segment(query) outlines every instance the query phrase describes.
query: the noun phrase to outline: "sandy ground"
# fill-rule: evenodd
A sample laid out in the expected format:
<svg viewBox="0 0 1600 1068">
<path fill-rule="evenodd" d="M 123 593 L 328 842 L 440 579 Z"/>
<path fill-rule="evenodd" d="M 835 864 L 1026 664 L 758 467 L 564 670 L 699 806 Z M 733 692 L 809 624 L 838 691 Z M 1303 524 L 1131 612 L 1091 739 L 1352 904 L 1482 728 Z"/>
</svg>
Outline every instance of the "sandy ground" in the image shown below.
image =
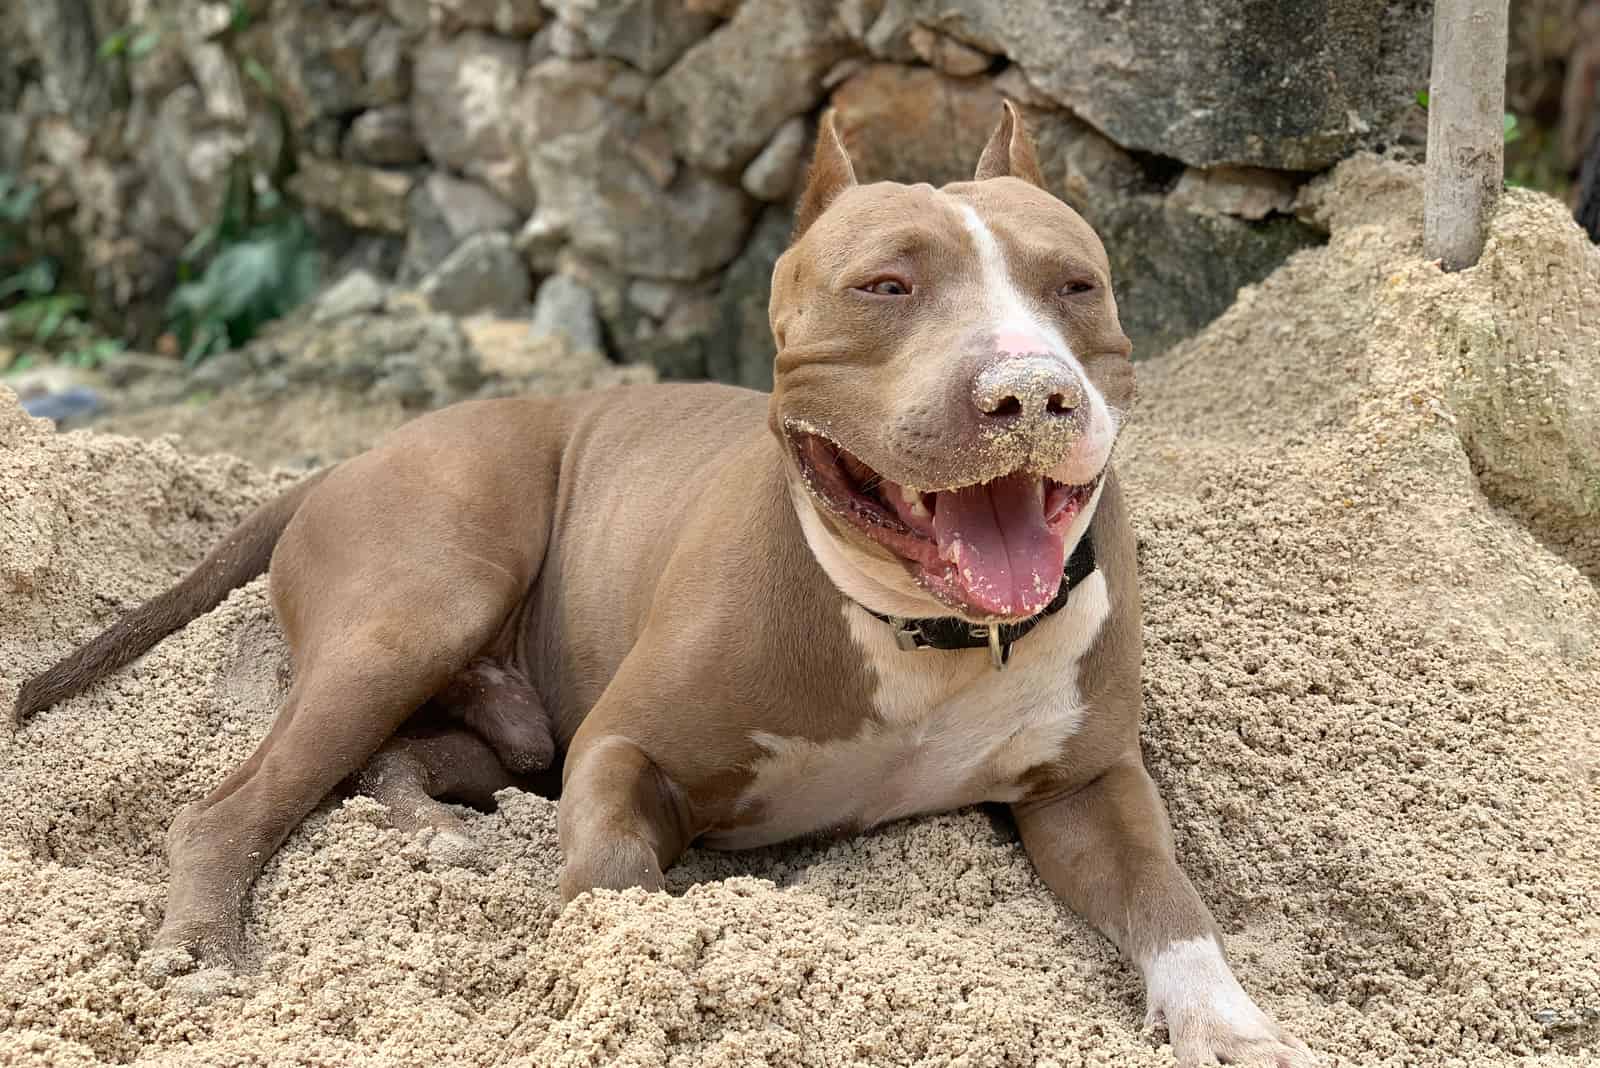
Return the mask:
<svg viewBox="0 0 1600 1068">
<path fill-rule="evenodd" d="M 1600 601 L 1563 487 L 1595 449 L 1593 368 L 1600 363 L 1600 258 L 1552 200 L 1513 194 L 1480 268 L 1448 278 L 1418 258 L 1416 174 L 1365 160 L 1346 166 L 1311 206 L 1334 230 L 1329 247 L 1301 253 L 1193 343 L 1142 369 L 1142 401 L 1120 453 L 1140 529 L 1146 600 L 1146 756 L 1170 804 L 1183 863 L 1225 927 L 1243 982 L 1333 1064 L 1590 1066 L 1600 1060 Z M 494 864 L 486 873 L 439 866 L 364 799 L 324 805 L 270 862 L 250 901 L 248 972 L 208 1004 L 147 984 L 136 962 L 157 926 L 164 890 L 163 832 L 175 808 L 213 785 L 267 729 L 284 654 L 258 581 L 132 667 L 0 739 L 0 1055 L 4 1064 L 337 1065 L 1166 1065 L 1170 1052 L 1141 1029 L 1139 986 L 1109 946 L 1049 898 L 1004 821 L 982 811 L 909 821 L 854 840 L 726 856 L 694 852 L 672 872 L 670 895 L 600 894 L 556 910 L 554 806 L 508 792 L 496 813 L 468 817 Z M 287 482 L 229 458 L 193 458 L 167 443 L 48 431 L 0 394 L 0 698 L 8 706 L 20 679 L 175 578 L 253 502 Z M 1519 481 L 1497 443 L 1525 426 L 1544 459 Z"/>
</svg>

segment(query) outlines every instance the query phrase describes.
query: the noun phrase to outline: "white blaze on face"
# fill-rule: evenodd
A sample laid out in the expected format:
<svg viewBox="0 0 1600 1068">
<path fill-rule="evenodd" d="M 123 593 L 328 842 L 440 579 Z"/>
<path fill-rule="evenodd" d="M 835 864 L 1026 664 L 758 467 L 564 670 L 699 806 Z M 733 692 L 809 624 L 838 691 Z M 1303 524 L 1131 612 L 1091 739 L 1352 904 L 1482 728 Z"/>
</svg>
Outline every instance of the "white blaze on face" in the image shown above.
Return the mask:
<svg viewBox="0 0 1600 1068">
<path fill-rule="evenodd" d="M 1053 480 L 1071 485 L 1087 482 L 1105 467 L 1117 429 L 1116 419 L 1100 392 L 1089 379 L 1084 368 L 1055 324 L 1039 315 L 1012 280 L 1003 250 L 994 234 L 971 205 L 957 201 L 958 211 L 978 251 L 985 313 L 992 325 L 999 350 L 1015 353 L 1049 352 L 1066 362 L 1082 384 L 1089 413 L 1085 436 L 1069 457 L 1048 474 Z"/>
</svg>

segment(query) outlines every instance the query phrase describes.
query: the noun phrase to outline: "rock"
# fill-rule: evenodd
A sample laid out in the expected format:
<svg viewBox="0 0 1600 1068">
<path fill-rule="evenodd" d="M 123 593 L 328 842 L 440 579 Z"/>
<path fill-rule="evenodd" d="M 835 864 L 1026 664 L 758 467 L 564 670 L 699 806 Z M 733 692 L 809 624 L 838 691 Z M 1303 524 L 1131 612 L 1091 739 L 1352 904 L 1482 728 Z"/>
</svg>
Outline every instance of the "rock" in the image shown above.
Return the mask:
<svg viewBox="0 0 1600 1068">
<path fill-rule="evenodd" d="M 104 366 L 103 373 L 107 383 L 118 390 L 156 379 L 180 378 L 185 369 L 181 361 L 173 357 L 153 355 L 135 352 L 123 352 Z"/>
<path fill-rule="evenodd" d="M 391 19 L 412 33 L 419 34 L 427 30 L 431 26 L 430 0 L 382 0 L 382 6 Z"/>
<path fill-rule="evenodd" d="M 916 13 L 916 0 L 843 0 L 839 9 L 839 18 L 851 38 L 865 47 L 873 58 L 903 63 L 913 63 L 919 58 L 910 38 L 917 25 L 913 20 Z"/>
<path fill-rule="evenodd" d="M 249 113 L 241 78 L 233 60 L 221 46 L 210 41 L 198 25 L 184 25 L 180 34 L 185 59 L 201 92 L 208 115 L 217 121 L 243 124 L 248 119 Z"/>
<path fill-rule="evenodd" d="M 393 23 L 384 22 L 377 25 L 366 42 L 362 56 L 365 98 L 373 105 L 404 102 L 410 91 L 410 48 L 416 42 L 412 33 Z"/>
<path fill-rule="evenodd" d="M 534 338 L 557 336 L 565 338 L 573 347 L 603 352 L 604 348 L 594 295 L 590 290 L 567 274 L 553 274 L 540 285 L 536 299 L 530 336 Z"/>
<path fill-rule="evenodd" d="M 86 6 L 78 3 L 37 2 L 20 4 L 16 17 L 32 56 L 38 57 L 44 91 L 52 112 L 68 115 L 80 129 L 93 129 L 103 121 L 114 106 L 115 90 L 110 66 L 99 61 L 94 23 Z"/>
<path fill-rule="evenodd" d="M 501 35 L 521 37 L 529 36 L 540 28 L 544 21 L 544 13 L 537 0 L 431 0 L 432 15 L 435 22 L 447 32 L 453 33 L 464 28 L 492 30 Z"/>
<path fill-rule="evenodd" d="M 415 133 L 409 108 L 400 104 L 366 111 L 357 116 L 345 135 L 341 153 L 346 160 L 380 166 L 406 166 L 420 162 L 425 158 L 422 146 Z"/>
<path fill-rule="evenodd" d="M 1217 0 L 1211 3 L 1084 4 L 1074 0 L 891 0 L 884 10 L 900 27 L 914 21 L 935 26 L 986 52 L 1007 55 L 1042 90 L 1125 147 L 1177 158 L 1192 166 L 1235 164 L 1298 170 L 1317 170 L 1363 147 L 1393 142 L 1410 121 L 1415 91 L 1428 83 L 1432 4 L 1419 0 L 1303 0 L 1271 6 L 1247 0 Z"/>
<path fill-rule="evenodd" d="M 195 234 L 218 217 L 231 161 L 248 149 L 247 135 L 236 129 L 216 126 L 206 115 L 202 95 L 197 87 L 186 85 L 174 90 L 161 104 L 142 155 L 142 166 L 150 178 L 150 190 L 160 218 L 175 222 L 185 234 Z"/>
<path fill-rule="evenodd" d="M 788 245 L 794 217 L 787 208 L 772 206 L 763 213 L 743 251 L 725 273 L 717 299 L 717 318 L 706 349 L 707 371 L 713 379 L 768 391 L 773 385 L 772 366 L 776 351 L 767 313 L 772 272 L 777 261 Z"/>
<path fill-rule="evenodd" d="M 627 79 L 618 93 L 615 77 L 626 69 L 608 60 L 575 62 L 552 57 L 528 72 L 516 110 L 521 117 L 520 139 L 527 152 L 528 171 L 538 191 L 539 209 L 523 247 L 532 247 L 534 235 L 564 234 L 576 251 L 637 276 L 686 280 L 702 277 L 725 264 L 737 253 L 752 213 L 752 205 L 739 189 L 694 170 L 680 168 L 667 185 L 640 147 L 652 145 L 652 126 L 641 112 L 616 98 L 627 99 Z"/>
<path fill-rule="evenodd" d="M 315 4 L 276 4 L 271 18 L 259 19 L 242 35 L 240 47 L 246 55 L 260 61 L 272 79 L 274 95 L 285 105 L 295 129 L 304 129 L 321 119 L 335 119 L 361 109 L 399 101 L 407 91 L 403 60 L 404 32 L 376 12 L 353 12 Z"/>
<path fill-rule="evenodd" d="M 560 336 L 531 337 L 524 321 L 475 316 L 460 324 L 478 364 L 488 380 L 476 393 L 480 396 L 498 396 L 534 393 L 557 395 L 584 389 L 655 382 L 654 370 L 646 365 L 616 365 L 605 358 L 597 349 L 575 347 Z"/>
<path fill-rule="evenodd" d="M 485 311 L 507 316 L 520 314 L 526 310 L 529 293 L 528 274 L 508 235 L 501 233 L 481 233 L 468 238 L 420 283 L 419 290 L 435 310 L 452 315 L 468 315 Z"/>
<path fill-rule="evenodd" d="M 674 308 L 694 292 L 694 287 L 648 279 L 635 279 L 627 287 L 628 303 L 658 321 L 665 320 Z"/>
<path fill-rule="evenodd" d="M 519 231 L 514 242 L 515 246 L 524 256 L 531 270 L 536 274 L 548 274 L 556 270 L 560 253 L 566 248 L 568 237 L 564 222 L 544 216 L 536 215 L 529 219 Z"/>
<path fill-rule="evenodd" d="M 684 0 L 546 0 L 561 21 L 581 34 L 594 54 L 621 60 L 649 75 L 663 71 L 716 24 L 715 18 L 690 11 Z"/>
<path fill-rule="evenodd" d="M 1255 168 L 1219 167 L 1205 170 L 1190 168 L 1185 170 L 1173 192 L 1173 198 L 1191 210 L 1228 215 L 1251 220 L 1262 219 L 1273 213 L 1288 215 L 1293 213 L 1298 187 L 1293 175 Z"/>
<path fill-rule="evenodd" d="M 386 295 L 385 287 L 367 271 L 354 271 L 328 288 L 315 300 L 310 315 L 312 323 L 327 324 L 359 314 L 377 311 L 384 306 Z"/>
<path fill-rule="evenodd" d="M 785 200 L 793 192 L 804 162 L 807 145 L 807 123 L 802 117 L 796 117 L 787 121 L 780 127 L 766 147 L 753 159 L 741 177 L 741 185 L 751 196 L 767 201 Z"/>
<path fill-rule="evenodd" d="M 1134 343 L 1135 359 L 1150 357 L 1194 334 L 1228 308 L 1241 287 L 1261 280 L 1296 250 L 1321 242 L 1322 236 L 1309 225 L 1287 216 L 1252 222 L 1208 208 L 1197 209 L 1193 201 L 1177 193 L 1167 195 L 1165 174 L 1147 174 L 1135 159 L 1087 125 L 1063 113 L 1029 111 L 1024 115 L 1036 139 L 1042 171 L 1051 190 L 1078 209 L 1098 232 L 1108 253 L 1122 326 Z"/>
<path fill-rule="evenodd" d="M 909 31 L 909 44 L 919 58 L 941 72 L 957 77 L 972 76 L 988 69 L 994 64 L 994 57 L 948 36 L 920 24 Z"/>
<path fill-rule="evenodd" d="M 743 0 L 685 0 L 685 9 L 691 12 L 710 15 L 723 19 L 732 18 Z"/>
<path fill-rule="evenodd" d="M 687 52 L 651 89 L 647 99 L 649 115 L 669 130 L 680 154 L 688 161 L 713 172 L 728 173 L 742 168 L 765 146 L 786 119 L 809 112 L 821 100 L 823 76 L 850 48 L 827 0 L 745 0 L 733 18 Z"/>
<path fill-rule="evenodd" d="M 572 60 L 581 60 L 590 58 L 595 54 L 581 30 L 566 23 L 558 20 L 548 30 L 548 42 L 550 54 Z M 535 65 L 548 56 L 542 55 L 536 58 L 530 58 L 529 66 Z"/>
<path fill-rule="evenodd" d="M 407 209 L 409 223 L 400 275 L 404 281 L 416 281 L 436 267 L 470 235 L 481 233 L 510 231 L 516 224 L 519 214 L 485 186 L 440 172 L 434 172 L 416 186 L 408 198 Z"/>
<path fill-rule="evenodd" d="M 22 401 L 22 409 L 32 417 L 52 420 L 60 426 L 91 417 L 102 408 L 102 400 L 97 390 L 87 386 L 73 386 L 61 391 L 37 395 Z"/>
<path fill-rule="evenodd" d="M 970 180 L 987 139 L 1002 113 L 1000 96 L 989 82 L 979 79 L 957 79 L 928 68 L 879 63 L 868 66 L 844 82 L 833 94 L 832 103 L 837 110 L 837 124 L 861 181 L 892 180 L 941 184 Z"/>
<path fill-rule="evenodd" d="M 679 305 L 658 328 L 646 323 L 629 347 L 630 357 L 654 367 L 660 378 L 671 380 L 693 380 L 706 378 L 708 370 L 708 352 L 716 322 L 717 308 L 713 299 L 701 298 Z"/>
<path fill-rule="evenodd" d="M 523 48 L 516 42 L 469 30 L 453 38 L 431 37 L 416 51 L 412 111 L 417 133 L 432 160 L 485 183 L 506 201 L 522 211 L 533 211 L 534 198 L 514 135 L 518 83 L 522 74 Z"/>
<path fill-rule="evenodd" d="M 409 174 L 301 155 L 298 161 L 298 169 L 288 182 L 288 189 L 306 203 L 329 212 L 359 229 L 374 230 L 400 234 L 406 231 L 406 199 L 414 181 Z"/>
</svg>

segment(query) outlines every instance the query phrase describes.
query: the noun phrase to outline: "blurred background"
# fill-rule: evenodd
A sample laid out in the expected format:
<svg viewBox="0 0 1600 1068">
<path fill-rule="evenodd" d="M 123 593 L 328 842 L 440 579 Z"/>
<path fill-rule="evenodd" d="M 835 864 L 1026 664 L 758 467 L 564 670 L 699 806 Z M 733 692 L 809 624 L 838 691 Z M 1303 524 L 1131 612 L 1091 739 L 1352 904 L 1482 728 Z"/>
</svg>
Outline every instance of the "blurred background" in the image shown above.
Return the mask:
<svg viewBox="0 0 1600 1068">
<path fill-rule="evenodd" d="M 342 457 L 416 412 L 469 397 L 663 379 L 709 378 L 761 388 L 771 385 L 766 295 L 821 109 L 834 106 L 861 178 L 946 182 L 968 177 L 1005 96 L 1024 105 L 1050 186 L 1098 227 L 1111 255 L 1122 315 L 1140 358 L 1157 354 L 1201 328 L 1295 251 L 1325 238 L 1295 207 L 1301 186 L 1360 150 L 1420 161 L 1425 134 L 1432 5 L 1422 0 L 1154 0 L 1136 5 L 1090 0 L 11 0 L 0 13 L 0 381 L 61 426 L 183 436 L 189 448 L 229 451 L 264 464 L 313 465 Z M 1507 179 L 1579 204 L 1582 163 L 1600 141 L 1600 0 L 1512 0 L 1506 114 Z"/>
</svg>

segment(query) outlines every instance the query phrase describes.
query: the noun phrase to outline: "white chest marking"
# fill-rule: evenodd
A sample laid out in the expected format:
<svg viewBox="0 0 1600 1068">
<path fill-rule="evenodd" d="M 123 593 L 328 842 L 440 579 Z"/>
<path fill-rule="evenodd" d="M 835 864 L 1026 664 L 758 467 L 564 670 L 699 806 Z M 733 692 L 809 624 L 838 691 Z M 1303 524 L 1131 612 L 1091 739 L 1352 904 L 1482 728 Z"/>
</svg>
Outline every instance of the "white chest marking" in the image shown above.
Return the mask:
<svg viewBox="0 0 1600 1068">
<path fill-rule="evenodd" d="M 755 822 L 707 838 L 713 847 L 744 848 L 835 828 L 863 828 L 919 813 L 946 811 L 984 801 L 1014 801 L 1022 796 L 1019 778 L 1032 768 L 1058 758 L 1085 715 L 1078 684 L 1081 663 L 1110 611 L 1103 574 L 1095 571 L 1074 590 L 1065 609 L 1043 621 L 1015 648 L 1005 671 L 993 670 L 986 650 L 905 652 L 897 647 L 890 627 L 852 604 L 844 609 L 852 637 L 874 674 L 873 716 L 851 737 L 823 742 L 759 732 L 752 737 L 764 754 L 740 803 L 751 810 Z"/>
</svg>

